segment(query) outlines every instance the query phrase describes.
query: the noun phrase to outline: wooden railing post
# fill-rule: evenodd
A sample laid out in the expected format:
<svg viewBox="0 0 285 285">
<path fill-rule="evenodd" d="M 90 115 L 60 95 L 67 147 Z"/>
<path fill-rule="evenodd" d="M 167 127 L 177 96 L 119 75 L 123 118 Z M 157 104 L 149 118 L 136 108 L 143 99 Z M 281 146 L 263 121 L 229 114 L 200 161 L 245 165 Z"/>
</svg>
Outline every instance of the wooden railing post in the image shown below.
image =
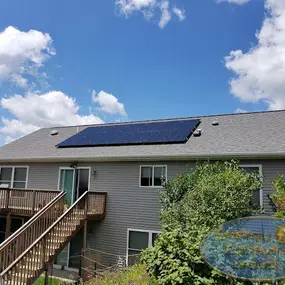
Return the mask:
<svg viewBox="0 0 285 285">
<path fill-rule="evenodd" d="M 5 209 L 8 210 L 9 206 L 10 193 L 10 189 L 7 189 L 6 194 L 6 198 Z"/>
<path fill-rule="evenodd" d="M 42 240 L 42 256 L 43 254 L 42 259 L 42 264 L 44 268 L 45 266 L 45 258 L 46 260 L 45 256 L 48 249 L 45 247 L 47 247 L 46 240 L 46 236 L 44 236 Z"/>
<path fill-rule="evenodd" d="M 107 200 L 107 193 L 105 193 L 104 196 L 104 218 L 106 214 Z"/>
<path fill-rule="evenodd" d="M 84 215 L 85 219 L 87 219 L 88 209 L 88 195 L 89 197 L 88 193 L 84 198 Z"/>
<path fill-rule="evenodd" d="M 88 193 L 85 197 L 84 213 L 84 217 L 85 217 L 84 221 L 83 238 L 83 253 L 85 252 L 87 245 L 87 222 L 88 206 L 88 195 L 89 197 Z"/>
<path fill-rule="evenodd" d="M 6 225 L 5 234 L 5 238 L 6 240 L 9 236 L 11 232 L 11 213 L 9 213 L 7 214 Z"/>
<path fill-rule="evenodd" d="M 32 197 L 32 217 L 34 215 L 35 211 L 35 206 L 36 192 L 37 191 L 33 190 Z"/>
</svg>

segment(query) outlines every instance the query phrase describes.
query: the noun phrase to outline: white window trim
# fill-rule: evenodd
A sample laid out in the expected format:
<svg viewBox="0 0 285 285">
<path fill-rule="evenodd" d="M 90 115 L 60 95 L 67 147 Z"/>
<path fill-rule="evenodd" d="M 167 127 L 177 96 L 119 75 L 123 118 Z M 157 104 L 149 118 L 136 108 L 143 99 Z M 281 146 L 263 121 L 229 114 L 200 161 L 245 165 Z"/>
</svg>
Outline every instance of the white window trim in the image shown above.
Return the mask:
<svg viewBox="0 0 285 285">
<path fill-rule="evenodd" d="M 154 184 L 154 168 L 157 167 L 165 167 L 165 181 L 167 181 L 167 165 L 140 165 L 139 174 L 139 187 L 142 188 L 152 188 L 156 189 L 159 188 L 163 188 L 163 186 L 142 186 L 141 183 L 141 179 L 142 167 L 152 167 L 152 184 Z"/>
<path fill-rule="evenodd" d="M 140 251 L 136 249 L 133 249 L 129 248 L 129 233 L 132 232 L 139 232 L 148 233 L 148 247 L 152 246 L 152 234 L 159 234 L 162 232 L 158 231 L 148 230 L 136 229 L 128 228 L 127 231 L 127 240 L 126 257 L 126 266 L 128 266 L 128 262 L 129 254 L 128 255 L 129 250 L 135 250 Z"/>
<path fill-rule="evenodd" d="M 259 168 L 259 175 L 262 176 L 262 164 L 240 164 L 241 169 L 242 168 L 244 167 L 253 168 Z M 260 196 L 260 206 L 263 207 L 263 188 L 261 187 L 259 192 Z"/>
<path fill-rule="evenodd" d="M 11 179 L 10 183 L 11 181 L 11 185 L 12 186 L 8 187 L 13 189 L 14 179 L 15 168 L 26 168 L 27 170 L 26 177 L 26 181 L 15 181 L 18 182 L 25 182 L 25 188 L 22 189 L 27 189 L 29 174 L 29 166 L 27 165 L 1 165 L 0 168 L 0 174 L 2 170 L 2 168 L 12 168 L 12 174 Z M 25 191 L 25 195 L 22 197 L 12 197 L 15 198 L 25 198 L 27 197 L 27 193 Z"/>
</svg>

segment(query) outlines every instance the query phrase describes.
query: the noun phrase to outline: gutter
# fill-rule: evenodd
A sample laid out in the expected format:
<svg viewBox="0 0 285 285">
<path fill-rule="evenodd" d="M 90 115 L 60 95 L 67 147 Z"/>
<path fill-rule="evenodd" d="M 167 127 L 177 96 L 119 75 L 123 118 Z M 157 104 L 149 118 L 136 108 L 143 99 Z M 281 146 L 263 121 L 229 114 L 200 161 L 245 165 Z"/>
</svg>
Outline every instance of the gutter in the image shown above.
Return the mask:
<svg viewBox="0 0 285 285">
<path fill-rule="evenodd" d="M 75 162 L 73 161 L 82 162 L 86 162 L 90 161 L 95 162 L 111 162 L 134 161 L 172 161 L 179 160 L 177 161 L 192 160 L 208 160 L 231 159 L 285 159 L 285 153 L 284 152 L 280 153 L 258 153 L 254 154 L 242 153 L 235 153 L 213 154 L 191 154 L 169 155 L 164 155 L 134 156 L 121 156 L 113 157 L 115 156 L 93 157 L 45 157 L 23 158 L 0 158 L 0 163 L 9 162 L 65 162 Z"/>
</svg>

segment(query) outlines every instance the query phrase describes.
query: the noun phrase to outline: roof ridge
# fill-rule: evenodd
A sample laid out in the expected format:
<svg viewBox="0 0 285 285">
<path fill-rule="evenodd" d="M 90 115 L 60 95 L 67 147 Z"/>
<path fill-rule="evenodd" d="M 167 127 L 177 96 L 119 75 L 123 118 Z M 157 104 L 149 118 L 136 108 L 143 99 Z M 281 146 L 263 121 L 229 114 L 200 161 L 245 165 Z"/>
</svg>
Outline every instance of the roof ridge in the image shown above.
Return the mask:
<svg viewBox="0 0 285 285">
<path fill-rule="evenodd" d="M 98 126 L 119 125 L 130 124 L 143 123 L 162 122 L 166 121 L 183 120 L 191 119 L 216 117 L 229 116 L 247 115 L 258 114 L 276 113 L 281 112 L 285 112 L 285 108 L 281 110 L 277 110 L 259 111 L 246 112 L 238 113 L 231 113 L 217 114 L 205 115 L 197 116 L 183 117 L 169 118 L 153 119 L 145 120 L 131 121 L 119 122 L 103 123 L 95 124 L 97 123 L 90 124 L 76 125 L 60 126 L 46 127 L 46 129 L 66 128 L 79 127 Z"/>
</svg>

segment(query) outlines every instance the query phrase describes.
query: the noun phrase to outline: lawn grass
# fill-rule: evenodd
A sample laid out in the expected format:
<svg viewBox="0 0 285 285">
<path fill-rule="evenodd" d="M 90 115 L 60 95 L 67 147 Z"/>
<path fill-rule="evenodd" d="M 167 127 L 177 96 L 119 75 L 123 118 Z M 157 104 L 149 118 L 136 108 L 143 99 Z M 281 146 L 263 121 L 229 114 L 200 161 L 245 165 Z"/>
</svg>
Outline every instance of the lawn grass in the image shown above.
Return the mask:
<svg viewBox="0 0 285 285">
<path fill-rule="evenodd" d="M 48 285 L 60 285 L 61 281 L 59 279 L 53 278 L 50 277 L 48 281 Z M 35 285 L 44 285 L 44 282 L 45 280 L 43 276 L 41 276 L 32 284 Z"/>
</svg>

